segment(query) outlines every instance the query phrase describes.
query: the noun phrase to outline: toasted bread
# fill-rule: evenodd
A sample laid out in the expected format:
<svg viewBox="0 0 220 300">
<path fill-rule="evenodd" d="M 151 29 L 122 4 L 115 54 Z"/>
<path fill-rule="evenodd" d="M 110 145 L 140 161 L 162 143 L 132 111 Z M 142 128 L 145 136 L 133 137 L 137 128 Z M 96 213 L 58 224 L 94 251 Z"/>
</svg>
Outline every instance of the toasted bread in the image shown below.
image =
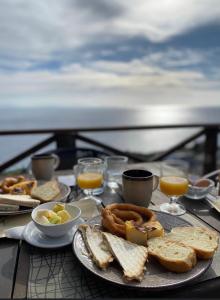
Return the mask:
<svg viewBox="0 0 220 300">
<path fill-rule="evenodd" d="M 170 233 L 166 235 L 166 239 L 168 239 L 174 241 L 179 241 L 185 245 L 190 247 L 194 249 L 198 258 L 205 259 L 210 259 L 214 254 L 218 246 L 219 240 L 219 235 L 214 231 L 208 229 L 204 227 L 176 227 L 172 229 Z"/>
<path fill-rule="evenodd" d="M 103 239 L 102 232 L 99 230 L 95 228 L 90 227 L 89 225 L 83 224 L 79 226 L 79 229 L 82 234 L 83 239 L 91 257 L 94 262 L 98 267 L 102 269 L 106 269 L 108 267 L 109 263 L 113 261 L 115 259 L 114 258 L 111 253 L 105 245 Z"/>
<path fill-rule="evenodd" d="M 136 280 L 141 281 L 144 275 L 145 265 L 148 255 L 148 251 L 146 247 L 135 244 L 118 237 L 107 232 L 103 232 L 103 235 L 107 243 L 107 244 L 113 255 L 117 260 L 123 269 L 124 274 L 124 278 L 128 281 Z"/>
<path fill-rule="evenodd" d="M 156 237 L 148 240 L 148 247 L 149 255 L 155 257 L 159 262 L 162 265 L 167 269 L 173 272 L 180 273 L 186 272 L 192 269 L 195 265 L 197 261 L 195 251 L 190 247 L 184 245 L 178 242 L 170 241 L 163 237 Z"/>
<path fill-rule="evenodd" d="M 47 202 L 52 200 L 60 193 L 60 189 L 58 185 L 57 181 L 53 180 L 55 181 L 49 181 L 44 184 L 43 184 L 32 189 L 31 195 L 33 198 L 41 200 L 43 202 Z"/>
<path fill-rule="evenodd" d="M 1 194 L 0 197 L 0 204 L 16 205 L 20 206 L 31 207 L 35 207 L 39 205 L 40 203 L 40 201 L 35 199 L 33 199 L 28 195 L 15 195 L 5 194 Z"/>
</svg>

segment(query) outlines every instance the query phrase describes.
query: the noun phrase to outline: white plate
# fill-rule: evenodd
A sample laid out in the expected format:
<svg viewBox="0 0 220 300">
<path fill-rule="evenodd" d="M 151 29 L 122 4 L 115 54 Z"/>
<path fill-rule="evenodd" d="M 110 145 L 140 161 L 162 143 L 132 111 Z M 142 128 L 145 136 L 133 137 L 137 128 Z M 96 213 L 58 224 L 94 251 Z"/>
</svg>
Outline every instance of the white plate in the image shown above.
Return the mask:
<svg viewBox="0 0 220 300">
<path fill-rule="evenodd" d="M 146 274 L 142 282 L 128 282 L 123 280 L 122 272 L 122 268 L 116 263 L 111 263 L 106 270 L 102 270 L 96 267 L 88 253 L 84 242 L 81 233 L 77 231 L 73 239 L 73 250 L 76 256 L 85 268 L 89 270 L 96 275 L 112 283 L 118 284 L 120 286 L 129 287 L 148 290 L 158 290 L 173 289 L 180 286 L 184 285 L 190 281 L 192 281 L 196 278 L 203 274 L 209 267 L 211 265 L 212 259 L 208 260 L 198 260 L 196 266 L 191 270 L 185 273 L 178 273 L 170 272 L 161 266 L 154 260 L 150 260 L 147 266 Z M 165 230 L 169 232 L 173 227 L 184 226 L 191 226 L 193 225 L 180 217 L 161 212 L 156 212 L 157 217 L 158 221 L 162 224 Z M 101 225 L 101 217 L 99 216 L 88 221 L 89 224 L 93 224 Z"/>
<path fill-rule="evenodd" d="M 26 225 L 26 226 L 23 233 L 23 237 L 25 241 L 34 246 L 42 248 L 58 248 L 71 244 L 75 233 L 77 230 L 79 224 L 84 223 L 85 223 L 83 219 L 79 218 L 76 222 L 75 226 L 65 235 L 61 237 L 57 238 L 51 238 L 45 235 L 40 231 L 39 231 L 35 225 L 32 221 Z"/>
</svg>

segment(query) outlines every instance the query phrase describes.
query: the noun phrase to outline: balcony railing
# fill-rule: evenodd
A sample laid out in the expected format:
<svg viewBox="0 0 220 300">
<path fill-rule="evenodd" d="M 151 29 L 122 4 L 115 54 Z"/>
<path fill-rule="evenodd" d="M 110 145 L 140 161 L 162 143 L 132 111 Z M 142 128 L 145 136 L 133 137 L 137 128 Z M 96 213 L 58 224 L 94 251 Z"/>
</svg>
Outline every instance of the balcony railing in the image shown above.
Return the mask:
<svg viewBox="0 0 220 300">
<path fill-rule="evenodd" d="M 199 128 L 198 132 L 163 152 L 152 157 L 149 161 L 163 160 L 164 159 L 176 151 L 181 149 L 191 142 L 196 140 L 202 136 L 205 136 L 204 149 L 204 155 L 203 172 L 206 173 L 215 170 L 217 166 L 217 140 L 219 129 L 219 125 L 207 125 L 195 124 L 191 125 L 187 124 L 186 125 L 146 126 L 126 126 L 116 127 L 82 128 L 47 129 L 33 130 L 20 130 L 0 131 L 0 136 L 30 135 L 49 134 L 50 136 L 44 140 L 12 158 L 4 162 L 0 166 L 0 172 L 4 171 L 15 164 L 52 143 L 55 142 L 58 148 L 69 147 L 73 148 L 76 147 L 76 141 L 81 141 L 117 155 L 125 155 L 136 162 L 147 161 L 135 154 L 128 153 L 100 142 L 94 139 L 84 136 L 83 133 L 100 132 L 107 132 L 139 130 L 165 129 L 186 128 Z"/>
</svg>

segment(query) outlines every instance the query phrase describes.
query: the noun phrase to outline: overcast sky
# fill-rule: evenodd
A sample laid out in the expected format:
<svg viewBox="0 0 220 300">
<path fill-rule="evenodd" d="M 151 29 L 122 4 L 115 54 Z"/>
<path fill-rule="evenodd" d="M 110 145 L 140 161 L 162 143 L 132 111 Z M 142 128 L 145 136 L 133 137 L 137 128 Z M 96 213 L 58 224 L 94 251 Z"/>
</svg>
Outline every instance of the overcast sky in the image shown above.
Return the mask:
<svg viewBox="0 0 220 300">
<path fill-rule="evenodd" d="M 220 105 L 220 0 L 214 0 L 74 0 L 0 0 L 0 106 L 9 105 L 27 106 L 44 105 L 81 105 L 125 106 L 159 104 Z"/>
</svg>

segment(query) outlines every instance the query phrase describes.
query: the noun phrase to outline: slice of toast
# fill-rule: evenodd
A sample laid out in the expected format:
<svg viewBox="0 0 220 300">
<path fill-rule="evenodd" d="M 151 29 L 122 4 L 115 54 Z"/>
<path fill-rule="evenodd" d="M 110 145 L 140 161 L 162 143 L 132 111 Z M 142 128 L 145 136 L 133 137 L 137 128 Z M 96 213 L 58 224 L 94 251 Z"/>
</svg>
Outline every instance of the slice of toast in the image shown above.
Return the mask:
<svg viewBox="0 0 220 300">
<path fill-rule="evenodd" d="M 94 262 L 98 267 L 102 269 L 106 269 L 108 267 L 109 263 L 113 261 L 114 259 L 110 251 L 109 251 L 104 243 L 103 239 L 102 232 L 96 228 L 90 226 L 86 224 L 80 224 L 79 229 L 82 234 L 83 239 L 91 257 Z"/>
<path fill-rule="evenodd" d="M 171 230 L 171 233 L 166 234 L 166 239 L 168 239 L 174 241 L 179 241 L 185 245 L 190 247 L 194 249 L 198 258 L 205 259 L 210 259 L 214 254 L 218 246 L 219 240 L 219 235 L 214 231 L 208 229 L 204 227 L 176 227 Z"/>
<path fill-rule="evenodd" d="M 15 195 L 5 194 L 1 194 L 0 197 L 0 204 L 16 205 L 20 206 L 31 207 L 35 207 L 39 205 L 40 203 L 40 201 L 36 199 L 32 199 L 29 195 Z"/>
<path fill-rule="evenodd" d="M 43 202 L 47 202 L 52 200 L 60 193 L 60 189 L 58 185 L 57 181 L 53 180 L 54 181 L 49 181 L 44 184 L 38 186 L 32 189 L 31 195 L 33 198 L 41 200 Z"/>
<path fill-rule="evenodd" d="M 109 248 L 113 255 L 117 260 L 123 269 L 124 274 L 124 278 L 128 281 L 136 280 L 141 281 L 144 275 L 145 265 L 148 255 L 148 251 L 146 247 L 135 244 L 125 240 L 124 239 L 106 232 L 103 232 L 103 235 L 106 241 Z"/>
<path fill-rule="evenodd" d="M 184 245 L 178 242 L 170 241 L 163 237 L 156 237 L 148 240 L 148 247 L 149 255 L 155 257 L 159 262 L 163 266 L 167 269 L 173 272 L 180 273 L 186 272 L 192 269 L 196 264 L 197 260 L 195 251 L 190 247 Z"/>
</svg>

